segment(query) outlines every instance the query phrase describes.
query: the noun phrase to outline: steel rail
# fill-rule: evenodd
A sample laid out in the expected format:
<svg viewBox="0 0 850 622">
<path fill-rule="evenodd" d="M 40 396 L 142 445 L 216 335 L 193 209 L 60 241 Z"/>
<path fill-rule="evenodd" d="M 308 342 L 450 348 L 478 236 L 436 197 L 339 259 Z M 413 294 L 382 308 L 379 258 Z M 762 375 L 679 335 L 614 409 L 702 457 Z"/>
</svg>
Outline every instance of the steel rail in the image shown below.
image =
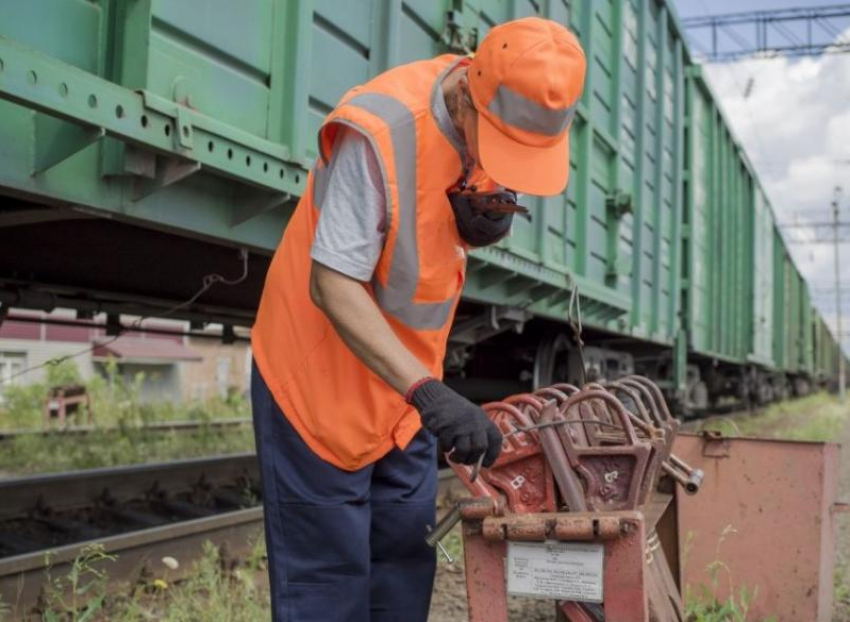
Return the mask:
<svg viewBox="0 0 850 622">
<path fill-rule="evenodd" d="M 233 483 L 236 477 L 244 475 L 255 480 L 260 476 L 254 453 L 241 453 L 231 455 L 148 464 L 93 469 L 61 473 L 12 478 L 0 480 L 0 519 L 7 520 L 26 517 L 38 510 L 57 512 L 74 510 L 108 502 L 113 504 L 148 498 L 153 494 L 173 495 L 190 490 L 200 483 L 209 488 Z"/>
<path fill-rule="evenodd" d="M 201 556 L 204 542 L 210 542 L 219 548 L 225 566 L 249 555 L 263 528 L 263 507 L 257 506 L 203 518 L 178 522 L 141 530 L 39 550 L 0 559 L 0 596 L 16 618 L 24 618 L 37 607 L 43 595 L 46 572 L 55 578 L 71 570 L 74 562 L 87 547 L 99 545 L 105 553 L 115 556 L 115 560 L 96 562 L 93 567 L 108 573 L 109 589 L 115 590 L 117 586 L 161 578 L 170 582 L 186 577 L 192 570 L 192 563 Z M 438 476 L 439 496 L 446 494 L 453 485 L 460 483 L 451 469 L 441 469 Z M 198 466 L 205 461 L 182 461 L 177 470 L 182 470 L 191 462 Z M 246 454 L 238 458 L 254 458 L 253 454 Z M 166 463 L 157 467 L 174 466 L 174 463 Z M 172 558 L 178 562 L 176 568 L 172 561 L 164 558 Z M 90 475 L 100 470 L 82 472 Z"/>
<path fill-rule="evenodd" d="M 57 577 L 67 573 L 85 547 L 96 544 L 102 546 L 105 552 L 116 556 L 115 560 L 95 563 L 93 567 L 108 573 L 110 589 L 115 589 L 116 584 L 134 583 L 143 578 L 164 578 L 170 582 L 185 577 L 192 570 L 192 562 L 201 556 L 204 542 L 211 542 L 219 547 L 225 560 L 231 560 L 246 556 L 261 533 L 264 512 L 260 506 L 209 517 L 181 522 L 60 547 L 50 551 L 49 564 L 45 549 L 0 560 L 0 591 L 4 604 L 11 607 L 13 616 L 24 619 L 39 602 L 45 583 L 45 573 L 49 570 L 50 576 Z M 176 568 L 162 561 L 168 556 L 180 563 Z"/>
</svg>

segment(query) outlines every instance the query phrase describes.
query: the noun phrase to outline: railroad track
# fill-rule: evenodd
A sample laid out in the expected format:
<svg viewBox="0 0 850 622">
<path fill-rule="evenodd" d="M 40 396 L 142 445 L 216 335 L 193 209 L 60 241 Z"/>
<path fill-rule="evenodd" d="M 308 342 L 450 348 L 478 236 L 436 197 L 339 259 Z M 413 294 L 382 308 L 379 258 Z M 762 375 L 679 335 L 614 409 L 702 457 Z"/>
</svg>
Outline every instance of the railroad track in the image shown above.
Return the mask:
<svg viewBox="0 0 850 622">
<path fill-rule="evenodd" d="M 72 436 L 76 437 L 83 436 L 96 432 L 110 434 L 129 429 L 135 431 L 156 433 L 161 432 L 191 432 L 206 429 L 217 430 L 238 427 L 251 424 L 252 418 L 243 417 L 215 419 L 206 421 L 193 420 L 158 422 L 140 426 L 134 426 L 129 428 L 116 426 L 104 427 L 87 425 L 62 428 L 0 430 L 0 443 L 26 437 Z"/>
<path fill-rule="evenodd" d="M 135 581 L 141 576 L 161 576 L 166 569 L 161 560 L 167 555 L 186 563 L 197 556 L 204 540 L 227 544 L 229 554 L 240 555 L 247 551 L 262 524 L 259 487 L 259 472 L 254 453 L 152 464 L 100 469 L 0 480 L 0 597 L 20 615 L 37 605 L 44 581 L 45 553 L 51 551 L 50 572 L 58 575 L 68 570 L 83 548 L 95 542 L 118 559 L 104 567 L 112 579 L 119 581 Z M 178 576 L 192 564 L 182 563 L 178 571 L 171 570 L 169 576 Z"/>
<path fill-rule="evenodd" d="M 243 454 L 0 480 L 0 597 L 3 603 L 12 607 L 13 615 L 23 616 L 38 605 L 45 579 L 46 553 L 50 551 L 50 573 L 56 577 L 68 571 L 83 549 L 96 542 L 117 560 L 102 564 L 113 585 L 167 575 L 170 581 L 185 576 L 202 550 L 202 543 L 208 540 L 221 547 L 225 558 L 233 561 L 248 555 L 262 529 L 263 516 L 259 483 L 259 471 L 254 453 Z M 441 495 L 456 482 L 450 469 L 440 470 Z M 165 566 L 164 557 L 180 560 L 178 569 Z"/>
</svg>

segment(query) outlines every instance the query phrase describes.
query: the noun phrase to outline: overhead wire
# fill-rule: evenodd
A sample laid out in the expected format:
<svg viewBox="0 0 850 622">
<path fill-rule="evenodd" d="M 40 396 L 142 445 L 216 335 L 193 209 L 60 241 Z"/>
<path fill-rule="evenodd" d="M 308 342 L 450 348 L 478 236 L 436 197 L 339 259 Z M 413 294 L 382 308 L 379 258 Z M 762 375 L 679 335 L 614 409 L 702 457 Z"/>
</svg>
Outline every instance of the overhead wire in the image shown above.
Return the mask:
<svg viewBox="0 0 850 622">
<path fill-rule="evenodd" d="M 753 116 L 749 106 L 749 98 L 745 95 L 747 90 L 740 82 L 737 75 L 737 62 L 728 63 L 730 74 L 737 88 L 737 92 L 741 95 L 744 103 L 744 109 L 750 122 L 756 141 L 756 146 L 759 153 L 759 161 L 764 160 L 766 151 L 764 147 L 762 138 L 758 127 Z M 698 0 L 706 17 L 710 17 L 711 14 L 704 0 Z M 723 29 L 729 34 L 728 26 Z M 734 38 L 739 36 L 736 33 Z"/>
</svg>

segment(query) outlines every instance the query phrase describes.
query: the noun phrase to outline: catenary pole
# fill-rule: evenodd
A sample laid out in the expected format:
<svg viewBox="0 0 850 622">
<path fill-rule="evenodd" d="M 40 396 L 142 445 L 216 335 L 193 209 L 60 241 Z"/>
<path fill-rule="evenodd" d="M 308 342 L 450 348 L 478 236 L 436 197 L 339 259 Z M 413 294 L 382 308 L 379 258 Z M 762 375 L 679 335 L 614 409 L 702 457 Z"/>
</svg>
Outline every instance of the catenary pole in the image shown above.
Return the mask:
<svg viewBox="0 0 850 622">
<path fill-rule="evenodd" d="M 835 274 L 836 316 L 838 343 L 839 341 L 839 398 L 841 402 L 845 402 L 845 357 L 843 343 L 844 337 L 842 326 L 841 294 L 840 281 L 839 236 L 838 232 L 839 228 L 839 199 L 841 192 L 841 188 L 836 186 L 832 205 L 833 209 L 833 227 L 834 249 Z"/>
</svg>

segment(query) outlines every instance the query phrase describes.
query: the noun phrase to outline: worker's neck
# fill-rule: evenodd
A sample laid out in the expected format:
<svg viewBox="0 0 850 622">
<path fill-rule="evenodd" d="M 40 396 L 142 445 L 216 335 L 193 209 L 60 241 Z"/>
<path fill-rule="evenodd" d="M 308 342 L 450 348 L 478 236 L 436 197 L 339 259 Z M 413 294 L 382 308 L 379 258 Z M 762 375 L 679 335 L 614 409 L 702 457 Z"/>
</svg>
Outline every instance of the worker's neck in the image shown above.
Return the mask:
<svg viewBox="0 0 850 622">
<path fill-rule="evenodd" d="M 447 109 L 452 123 L 460 137 L 466 142 L 463 117 L 464 111 L 463 101 L 464 93 L 461 86 L 461 82 L 466 79 L 466 67 L 458 67 L 444 78 L 441 85 Z"/>
</svg>

